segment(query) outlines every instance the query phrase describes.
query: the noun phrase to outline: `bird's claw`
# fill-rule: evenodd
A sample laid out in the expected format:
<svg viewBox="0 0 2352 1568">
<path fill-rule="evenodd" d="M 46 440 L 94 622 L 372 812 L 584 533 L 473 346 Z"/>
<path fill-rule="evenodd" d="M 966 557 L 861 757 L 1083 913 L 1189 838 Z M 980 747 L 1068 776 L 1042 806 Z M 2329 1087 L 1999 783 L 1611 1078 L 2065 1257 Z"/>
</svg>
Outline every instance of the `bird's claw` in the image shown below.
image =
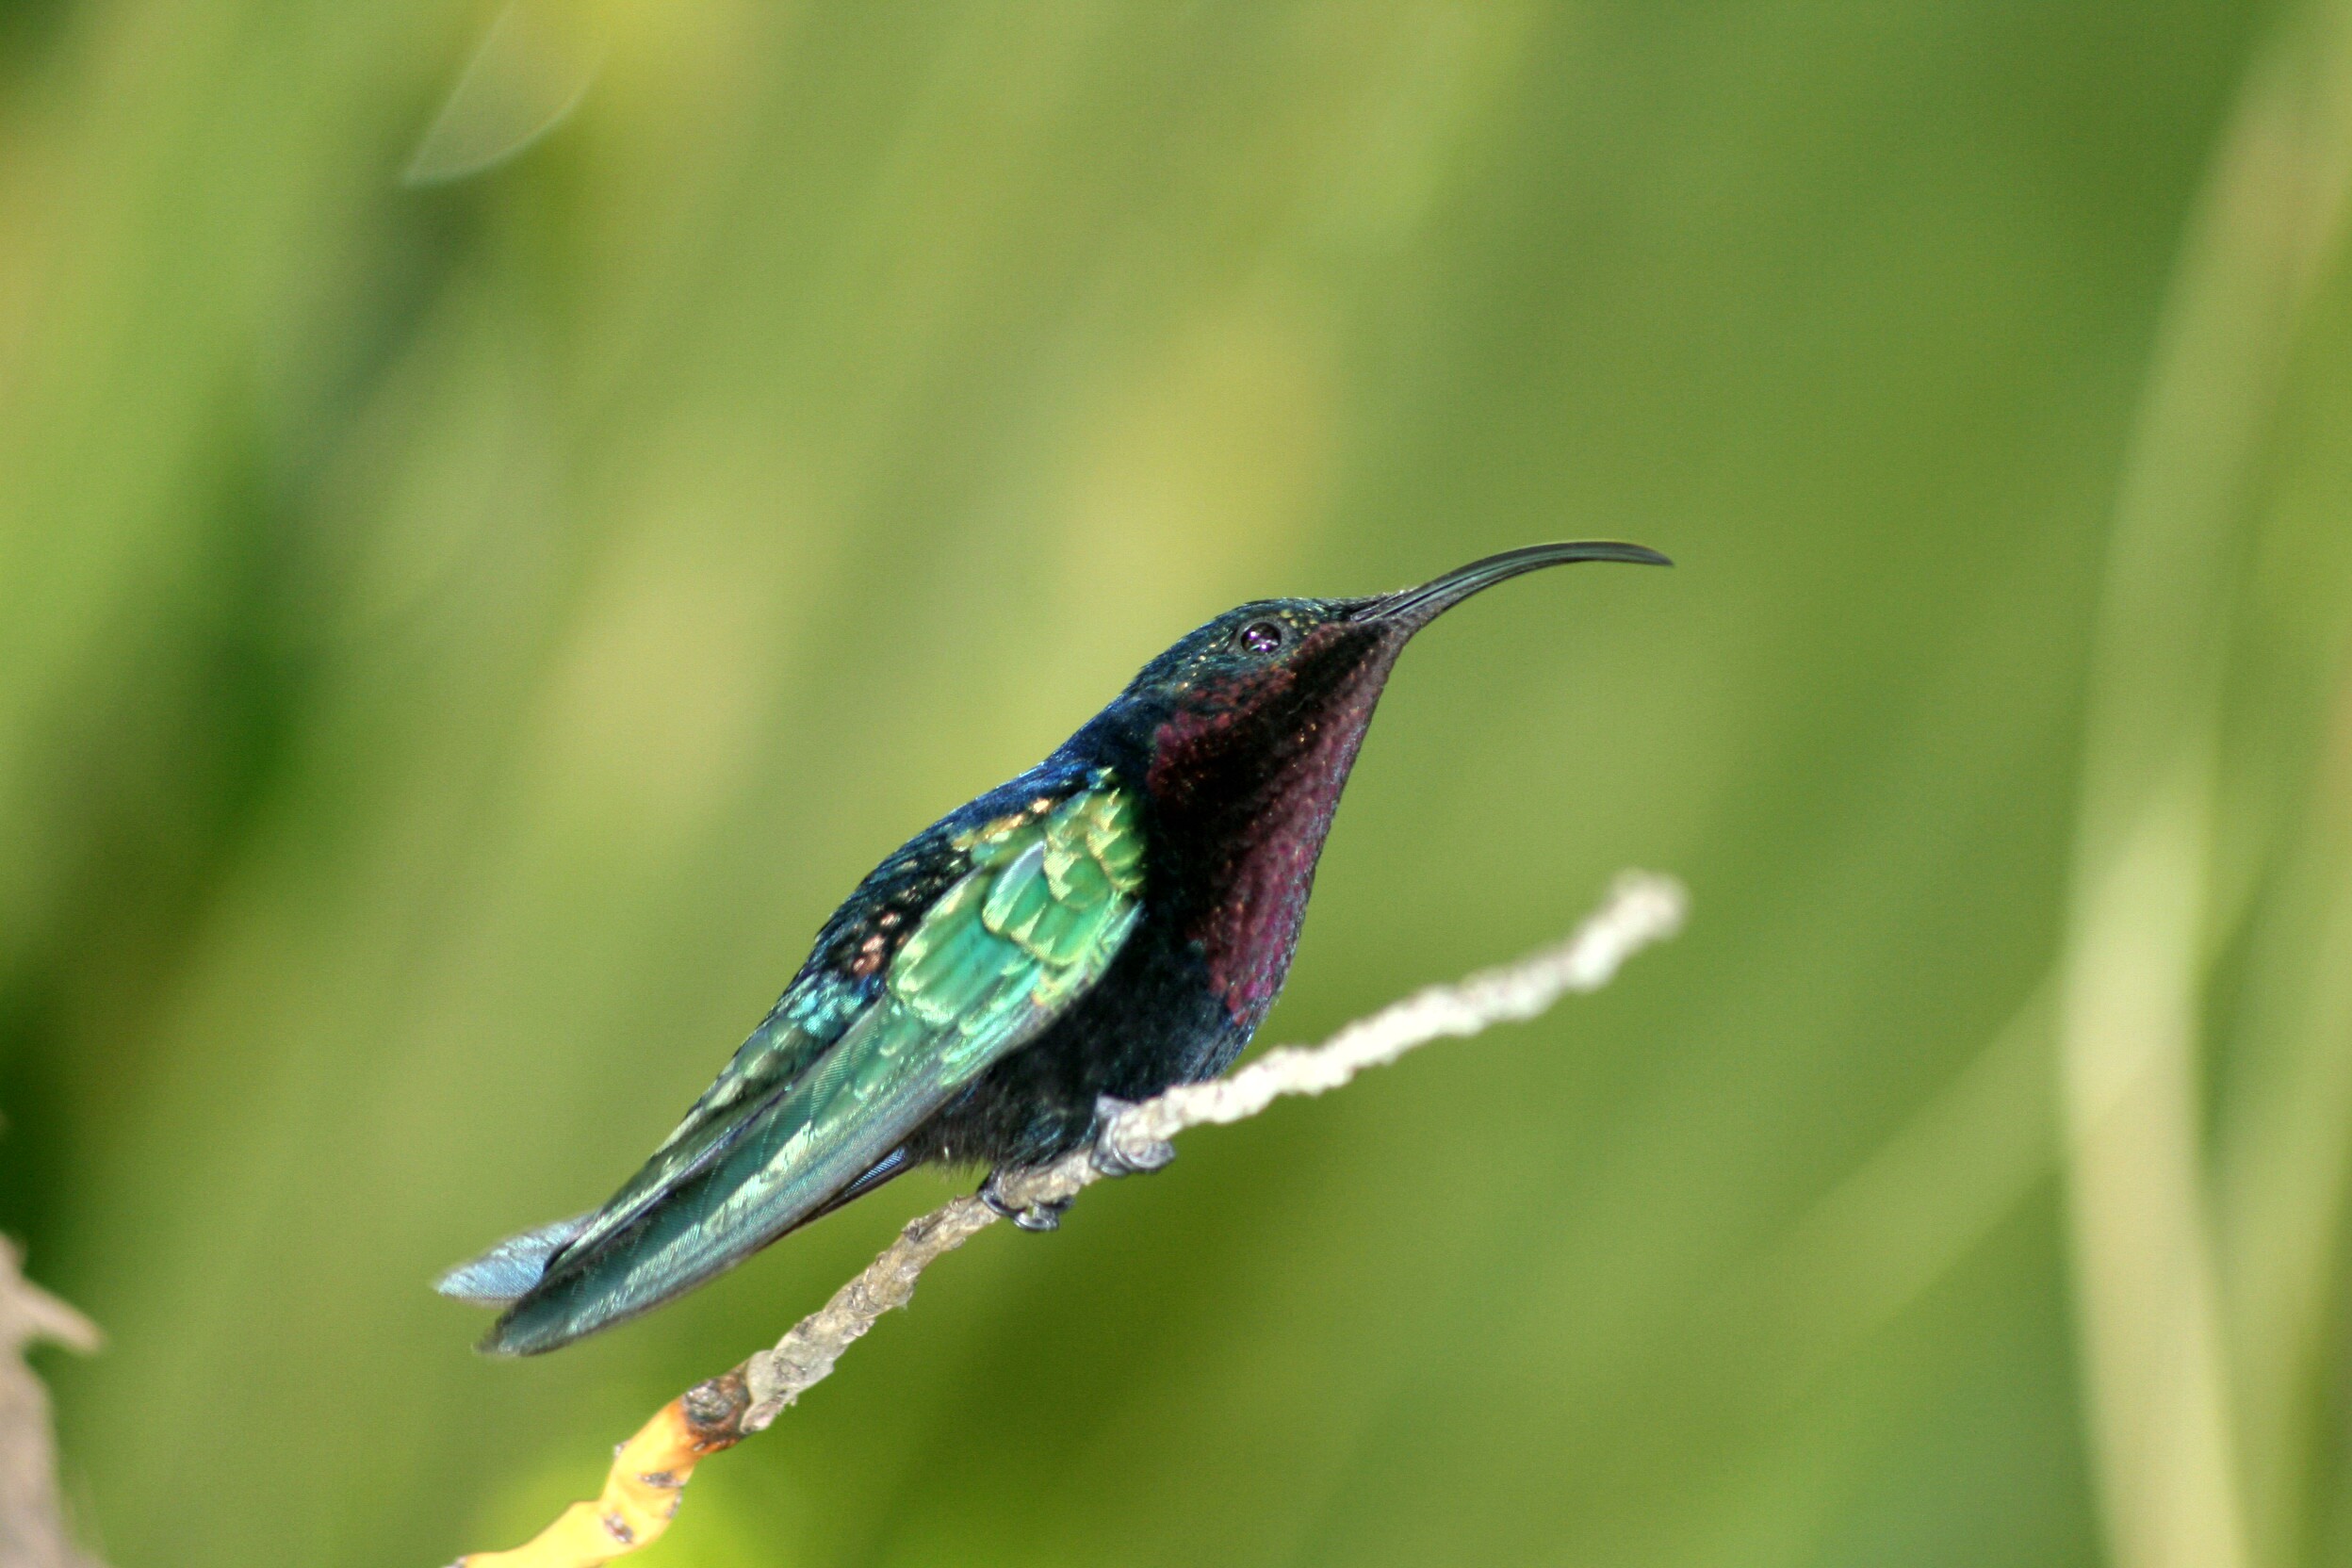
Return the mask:
<svg viewBox="0 0 2352 1568">
<path fill-rule="evenodd" d="M 1001 1169 L 992 1172 L 977 1192 L 979 1200 L 999 1217 L 1012 1220 L 1018 1228 L 1031 1232 L 1050 1232 L 1058 1228 L 1062 1215 L 1070 1207 L 1070 1199 L 1018 1204 L 1005 1197 L 1002 1185 L 1006 1173 Z"/>
<path fill-rule="evenodd" d="M 1174 1159 L 1176 1151 L 1168 1140 L 1119 1135 L 1119 1116 L 1133 1107 L 1134 1103 L 1102 1095 L 1097 1100 L 1097 1115 L 1101 1125 L 1092 1156 L 1093 1165 L 1106 1176 L 1118 1177 L 1154 1172 L 1165 1168 Z"/>
<path fill-rule="evenodd" d="M 1069 1207 L 1069 1200 L 1054 1202 L 1035 1204 L 1012 1216 L 1013 1221 L 1018 1228 L 1034 1233 L 1051 1232 L 1058 1229 L 1062 1216 Z"/>
<path fill-rule="evenodd" d="M 1140 1136 L 1131 1130 L 1122 1137 L 1119 1117 L 1133 1108 L 1133 1103 L 1105 1095 L 1097 1098 L 1098 1133 L 1088 1157 L 1097 1173 L 1115 1178 L 1164 1169 L 1176 1154 L 1169 1140 Z M 1015 1196 L 1019 1179 L 1035 1174 L 1023 1169 L 1000 1168 L 992 1171 L 977 1191 L 976 1198 L 1000 1217 L 1011 1219 L 1019 1228 L 1036 1233 L 1056 1230 L 1072 1198 L 1044 1200 Z"/>
</svg>

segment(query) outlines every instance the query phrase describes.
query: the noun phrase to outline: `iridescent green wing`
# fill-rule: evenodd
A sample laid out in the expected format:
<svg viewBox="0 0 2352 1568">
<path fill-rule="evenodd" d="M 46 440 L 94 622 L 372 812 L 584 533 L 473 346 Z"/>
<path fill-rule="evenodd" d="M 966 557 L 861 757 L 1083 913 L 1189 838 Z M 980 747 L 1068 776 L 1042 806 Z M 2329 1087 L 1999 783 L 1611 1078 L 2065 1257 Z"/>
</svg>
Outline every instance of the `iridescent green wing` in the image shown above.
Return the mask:
<svg viewBox="0 0 2352 1568">
<path fill-rule="evenodd" d="M 544 1348 L 649 1307 L 727 1267 L 805 1218 L 906 1138 L 923 1120 L 992 1064 L 1029 1040 L 1101 977 L 1130 934 L 1140 910 L 1142 847 L 1133 803 L 1106 774 L 1098 774 L 1087 789 L 990 822 L 956 839 L 972 867 L 931 906 L 885 969 L 880 997 L 714 1160 L 620 1230 L 574 1243 L 493 1334 L 499 1348 Z"/>
<path fill-rule="evenodd" d="M 796 980 L 662 1145 L 620 1190 L 600 1208 L 506 1238 L 484 1253 L 445 1273 L 435 1284 L 440 1293 L 479 1304 L 504 1306 L 534 1288 L 552 1262 L 567 1250 L 585 1250 L 601 1245 L 719 1156 L 759 1120 L 760 1113 L 834 1044 L 876 990 L 812 963 Z"/>
<path fill-rule="evenodd" d="M 783 998 L 649 1159 L 564 1246 L 573 1256 L 587 1253 L 620 1233 L 731 1147 L 758 1123 L 765 1111 L 839 1040 L 866 1002 L 838 977 L 819 972 L 810 975 Z"/>
</svg>

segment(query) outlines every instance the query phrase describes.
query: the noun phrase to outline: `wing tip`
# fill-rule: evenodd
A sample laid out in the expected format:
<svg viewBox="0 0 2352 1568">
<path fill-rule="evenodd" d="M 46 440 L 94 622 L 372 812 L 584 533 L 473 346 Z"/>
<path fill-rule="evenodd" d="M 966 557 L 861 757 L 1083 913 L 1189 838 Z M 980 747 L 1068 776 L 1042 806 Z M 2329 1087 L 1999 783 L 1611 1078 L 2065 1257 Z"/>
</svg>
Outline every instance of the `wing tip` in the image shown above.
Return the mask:
<svg viewBox="0 0 2352 1568">
<path fill-rule="evenodd" d="M 475 1347 L 482 1354 L 508 1360 L 543 1354 L 646 1313 L 687 1287 L 683 1284 L 641 1298 L 631 1293 L 598 1287 L 581 1276 L 565 1276 L 510 1303 Z"/>
<path fill-rule="evenodd" d="M 585 1228 L 593 1210 L 508 1237 L 475 1258 L 449 1269 L 435 1281 L 433 1289 L 442 1296 L 476 1306 L 510 1307 L 538 1284 L 554 1256 Z"/>
<path fill-rule="evenodd" d="M 475 1348 L 481 1354 L 500 1359 L 518 1359 L 555 1349 L 580 1336 L 576 1334 L 565 1334 L 556 1337 L 520 1333 L 511 1315 L 502 1316 L 476 1344 Z"/>
<path fill-rule="evenodd" d="M 882 1156 L 852 1181 L 778 1227 L 761 1232 L 742 1250 L 653 1282 L 629 1279 L 629 1268 L 611 1254 L 587 1260 L 578 1272 L 569 1264 L 560 1276 L 549 1280 L 545 1264 L 561 1244 L 548 1248 L 520 1289 L 506 1298 L 467 1297 L 449 1286 L 487 1266 L 513 1267 L 507 1253 L 564 1229 L 566 1237 L 580 1233 L 590 1216 L 582 1216 L 518 1236 L 443 1277 L 442 1292 L 505 1309 L 475 1348 L 484 1355 L 511 1359 L 543 1354 L 645 1314 L 736 1266 L 760 1249 L 867 1194 L 912 1168 L 915 1159 L 903 1144 Z M 500 1289 L 521 1277 L 498 1279 Z"/>
</svg>

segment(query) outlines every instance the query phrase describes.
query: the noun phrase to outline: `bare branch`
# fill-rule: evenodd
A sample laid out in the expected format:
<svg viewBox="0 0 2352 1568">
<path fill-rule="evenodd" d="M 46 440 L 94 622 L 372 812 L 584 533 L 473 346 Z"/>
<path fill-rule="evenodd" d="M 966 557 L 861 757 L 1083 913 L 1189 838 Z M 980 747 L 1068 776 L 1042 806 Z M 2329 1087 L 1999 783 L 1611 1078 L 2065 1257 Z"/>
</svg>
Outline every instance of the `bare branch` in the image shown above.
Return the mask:
<svg viewBox="0 0 2352 1568">
<path fill-rule="evenodd" d="M 1600 989 L 1633 954 L 1679 931 L 1687 903 L 1680 884 L 1651 873 L 1622 874 L 1605 903 L 1565 940 L 1453 985 L 1433 986 L 1341 1031 L 1317 1048 L 1278 1047 L 1225 1078 L 1175 1087 L 1147 1102 L 1116 1109 L 1096 1144 L 1045 1168 L 998 1176 L 980 1195 L 959 1198 L 911 1222 L 877 1259 L 775 1345 L 674 1400 L 618 1452 L 599 1500 L 575 1505 L 542 1535 L 514 1551 L 468 1555 L 461 1568 L 591 1568 L 651 1542 L 665 1529 L 695 1462 L 764 1428 L 833 1368 L 840 1356 L 890 1311 L 906 1304 L 923 1269 L 1004 1217 L 1043 1228 L 1084 1188 L 1106 1177 L 1156 1168 L 1173 1154 L 1168 1141 L 1187 1128 L 1246 1119 L 1283 1096 L 1321 1094 L 1437 1038 L 1470 1037 L 1496 1024 L 1533 1019 L 1567 993 Z"/>
<path fill-rule="evenodd" d="M 98 1568 L 96 1561 L 74 1547 L 58 1503 L 54 1443 L 47 1392 L 22 1358 L 24 1350 L 35 1342 L 53 1342 L 85 1352 L 97 1348 L 101 1338 L 95 1327 L 73 1308 L 22 1278 L 20 1251 L 14 1243 L 0 1237 L 0 1568 Z"/>
</svg>

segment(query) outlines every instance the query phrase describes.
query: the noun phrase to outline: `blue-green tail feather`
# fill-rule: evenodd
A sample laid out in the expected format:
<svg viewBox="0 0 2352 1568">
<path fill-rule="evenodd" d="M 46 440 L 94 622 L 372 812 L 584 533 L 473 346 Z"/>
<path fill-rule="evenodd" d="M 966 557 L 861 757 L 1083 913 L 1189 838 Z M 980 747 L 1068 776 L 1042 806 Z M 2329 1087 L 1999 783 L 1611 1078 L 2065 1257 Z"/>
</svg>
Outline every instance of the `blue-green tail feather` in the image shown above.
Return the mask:
<svg viewBox="0 0 2352 1568">
<path fill-rule="evenodd" d="M 749 1044 L 652 1160 L 606 1207 L 555 1245 L 491 1254 L 451 1276 L 502 1291 L 538 1266 L 482 1345 L 507 1355 L 542 1352 L 665 1301 L 906 1168 L 905 1141 L 922 1122 L 993 1064 L 1033 1038 L 1101 977 L 1140 915 L 1141 858 L 1134 803 L 1103 771 L 1056 793 L 1037 793 L 978 823 L 943 825 L 888 863 L 877 878 L 916 854 L 953 865 L 916 919 L 886 925 L 876 917 L 872 938 L 839 918 L 826 930 L 837 948 L 875 958 L 860 976 L 860 1008 L 841 1026 L 841 1008 Z M 776 1013 L 790 1016 L 803 986 L 844 994 L 841 969 L 826 968 L 827 938 Z M 477 1287 L 469 1298 L 500 1299 Z"/>
</svg>

